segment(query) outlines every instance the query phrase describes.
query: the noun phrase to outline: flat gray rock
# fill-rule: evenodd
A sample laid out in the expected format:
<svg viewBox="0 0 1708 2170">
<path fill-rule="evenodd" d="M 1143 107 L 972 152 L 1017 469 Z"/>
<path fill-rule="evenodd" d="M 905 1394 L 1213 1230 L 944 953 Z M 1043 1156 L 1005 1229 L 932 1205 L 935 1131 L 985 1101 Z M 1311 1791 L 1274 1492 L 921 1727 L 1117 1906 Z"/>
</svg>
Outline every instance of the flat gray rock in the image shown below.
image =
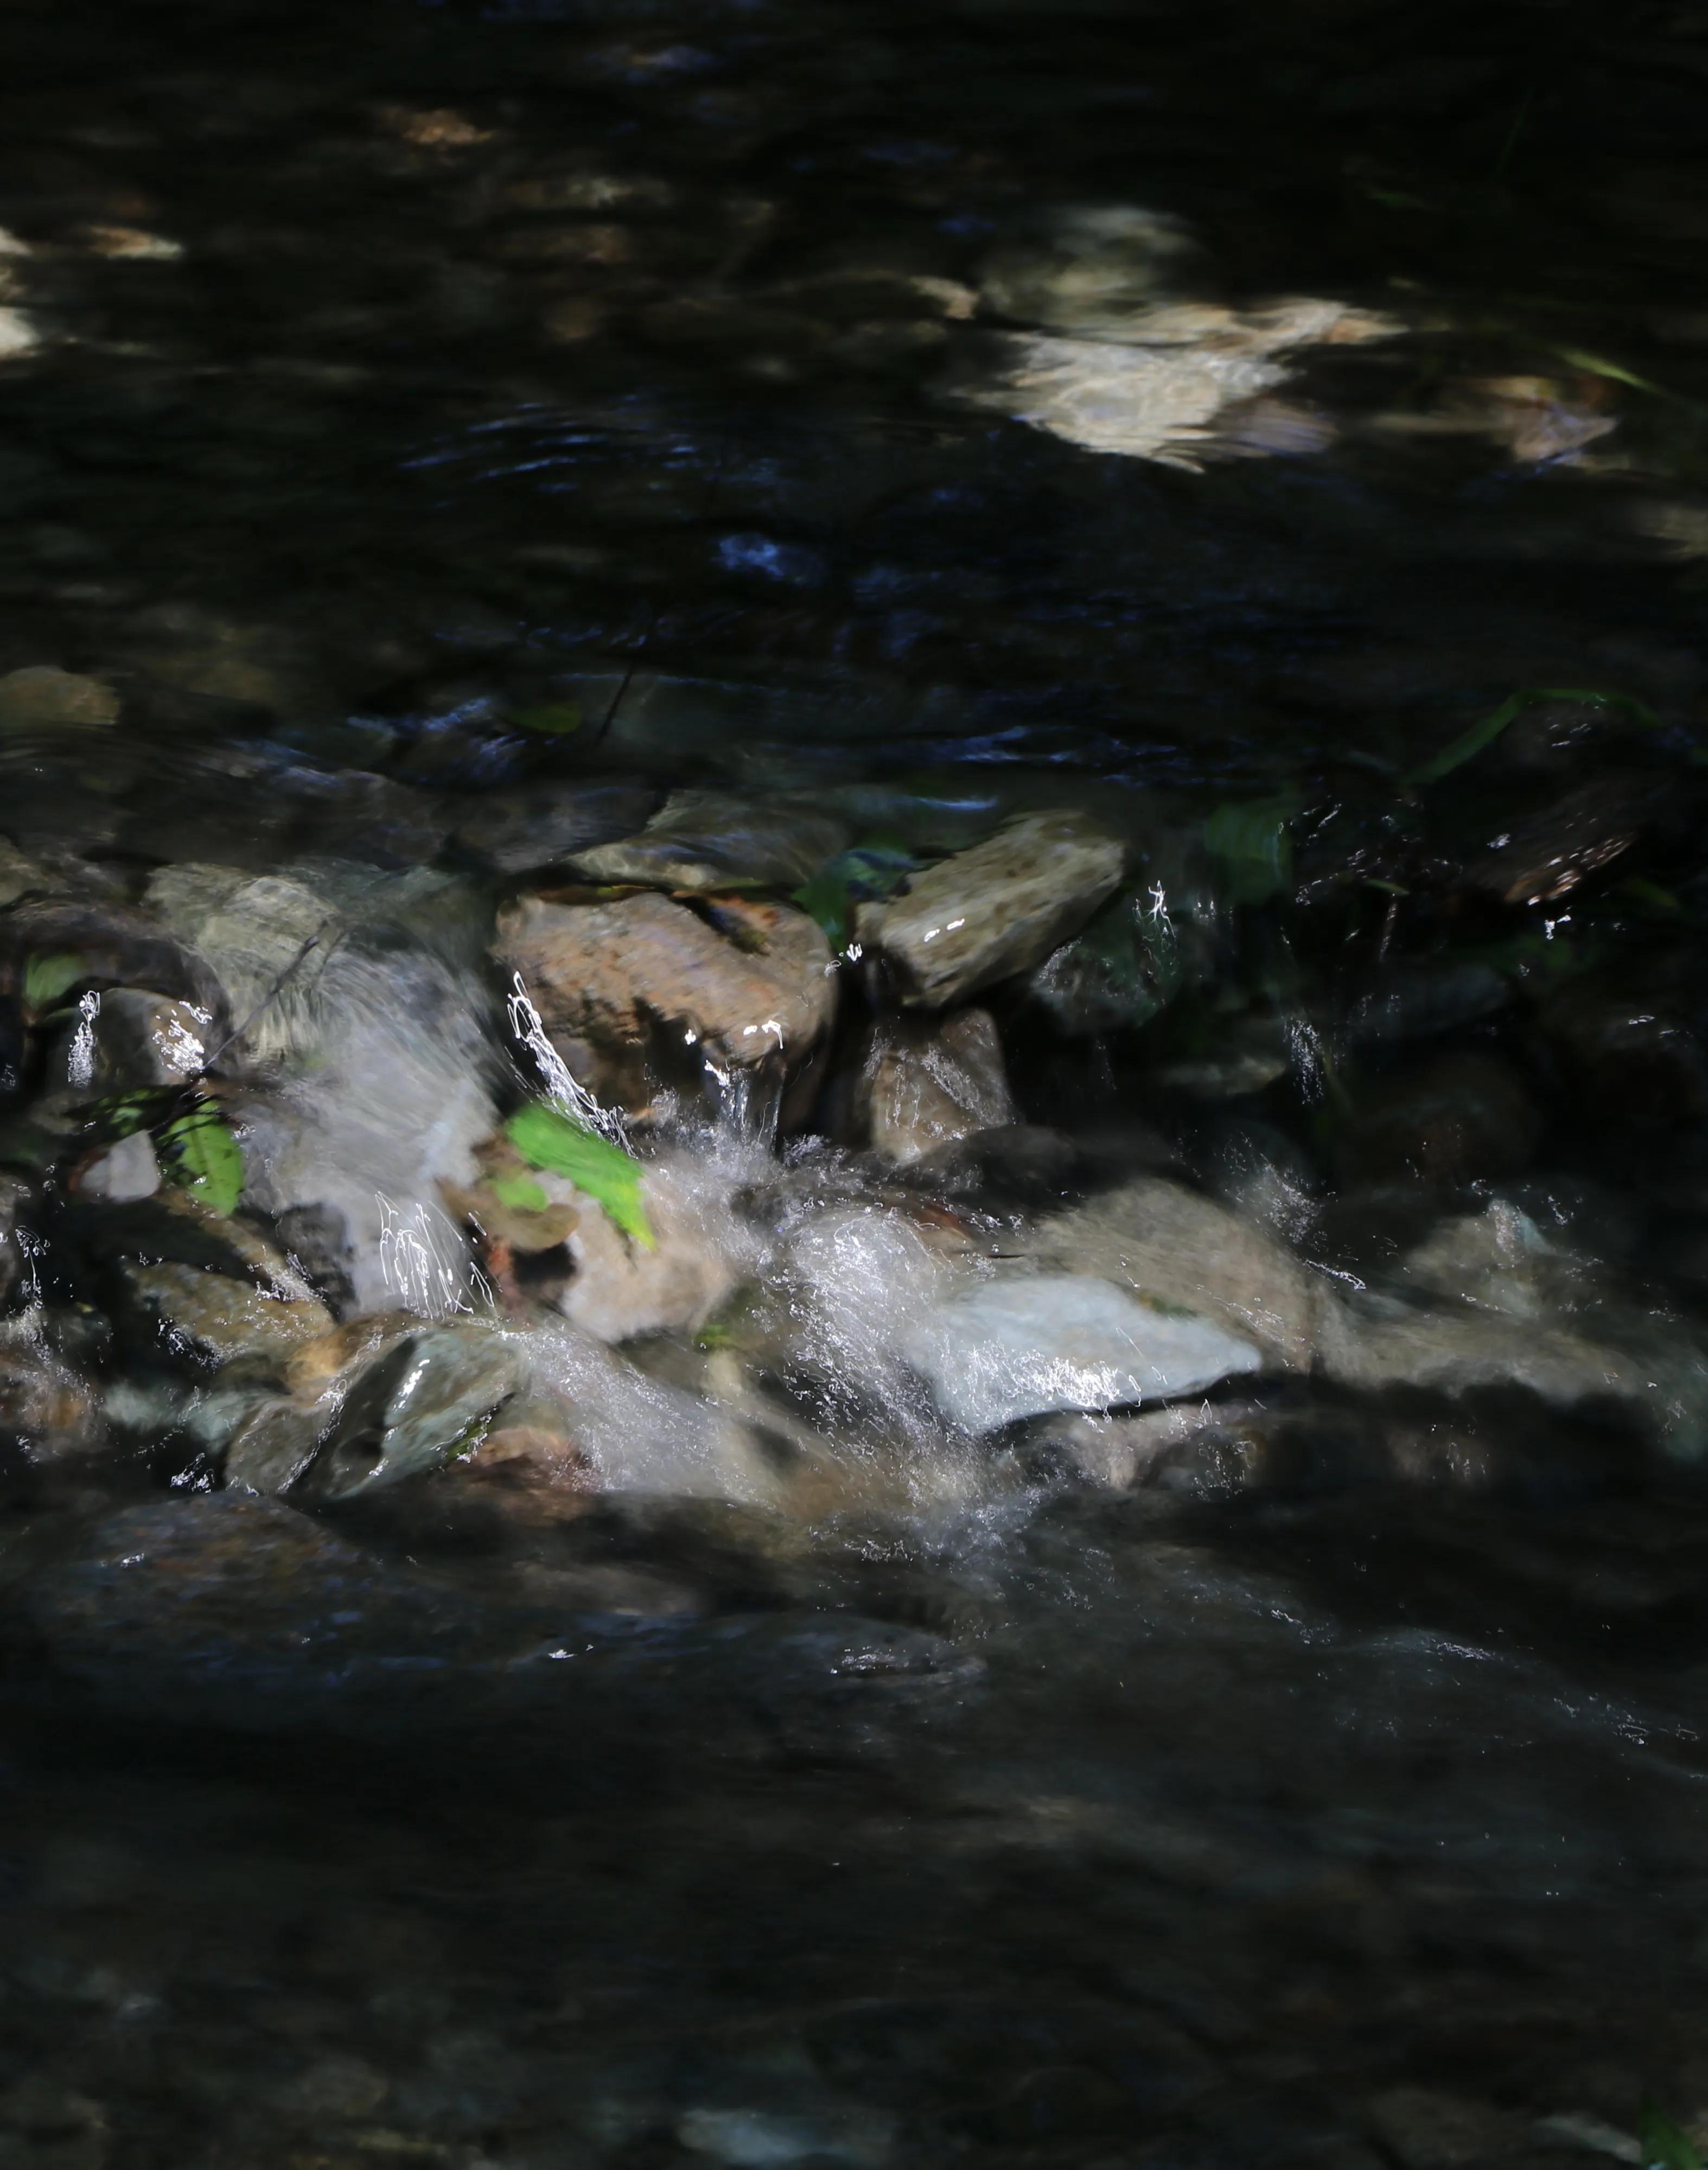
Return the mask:
<svg viewBox="0 0 1708 2170">
<path fill-rule="evenodd" d="M 1080 1275 L 1038 1275 L 992 1282 L 928 1309 L 902 1339 L 903 1355 L 929 1380 L 945 1417 L 965 1430 L 984 1433 L 1028 1416 L 1058 1412 L 1097 1410 L 1170 1399 L 1202 1390 L 1226 1378 L 1261 1370 L 1264 1360 L 1256 1347 L 1199 1315 L 1154 1309 L 1106 1281 Z"/>
<path fill-rule="evenodd" d="M 868 906 L 859 914 L 859 936 L 875 944 L 891 966 L 908 1005 L 941 1008 L 999 980 L 1028 970 L 1075 933 L 1122 882 L 1127 856 L 1122 843 L 1079 814 L 1063 812 L 1025 815 L 1006 824 L 988 841 L 915 876 L 907 894 L 881 907 Z"/>
</svg>

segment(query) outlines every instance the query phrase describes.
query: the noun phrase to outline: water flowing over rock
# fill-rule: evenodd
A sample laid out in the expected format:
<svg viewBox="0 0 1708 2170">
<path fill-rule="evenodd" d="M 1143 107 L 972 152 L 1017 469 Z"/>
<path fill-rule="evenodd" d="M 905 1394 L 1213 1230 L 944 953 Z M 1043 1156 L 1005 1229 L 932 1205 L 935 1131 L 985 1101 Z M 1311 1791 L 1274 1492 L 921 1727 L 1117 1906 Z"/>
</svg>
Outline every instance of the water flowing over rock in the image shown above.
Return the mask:
<svg viewBox="0 0 1708 2170">
<path fill-rule="evenodd" d="M 1030 1240 L 1032 1255 L 1069 1271 L 1093 1275 L 1132 1290 L 1150 1301 L 1197 1312 L 1263 1350 L 1270 1362 L 1293 1371 L 1309 1368 L 1320 1292 L 1316 1279 L 1272 1237 L 1194 1191 L 1160 1179 L 1143 1179 L 1041 1222 Z"/>
<path fill-rule="evenodd" d="M 793 1072 L 812 1055 L 833 1018 L 837 991 L 827 939 L 806 915 L 782 906 L 751 905 L 725 916 L 740 941 L 719 931 L 687 906 L 652 894 L 600 905 L 563 906 L 531 896 L 501 917 L 495 954 L 505 967 L 521 975 L 552 1041 L 574 1075 L 600 1098 L 632 1108 L 645 1107 L 660 1082 L 695 1081 L 706 1071 L 720 1081 L 767 1064 Z"/>
<path fill-rule="evenodd" d="M 651 1250 L 625 1237 L 602 1213 L 588 1203 L 568 1242 L 576 1272 L 559 1301 L 565 1316 L 604 1342 L 615 1343 L 661 1331 L 696 1328 L 719 1307 L 758 1260 L 759 1240 L 731 1209 L 731 1192 L 744 1171 L 707 1157 L 679 1154 L 648 1164 L 641 1179 L 641 1196 L 656 1243 Z"/>
<path fill-rule="evenodd" d="M 310 1490 L 329 1501 L 355 1499 L 424 1473 L 475 1446 L 479 1427 L 526 1384 L 529 1367 L 515 1339 L 497 1328 L 471 1322 L 456 1322 L 421 1331 L 371 1366 L 340 1411 L 334 1430 L 308 1478 Z"/>
<path fill-rule="evenodd" d="M 1085 1275 L 1039 1275 L 993 1281 L 932 1308 L 903 1337 L 902 1351 L 928 1378 L 947 1419 L 967 1431 L 987 1432 L 1025 1417 L 1060 1411 L 1096 1410 L 1178 1398 L 1263 1366 L 1261 1350 L 1204 1317 L 1154 1309 L 1109 1282 Z"/>
<path fill-rule="evenodd" d="M 915 876 L 907 892 L 886 905 L 864 907 L 858 917 L 860 939 L 875 946 L 896 975 L 904 1003 L 944 1008 L 999 980 L 1029 970 L 1074 933 L 1120 885 L 1127 860 L 1123 845 L 1082 815 L 1061 813 L 1025 815 L 1008 823 L 987 841 Z"/>
<path fill-rule="evenodd" d="M 1009 1125 L 1015 1119 L 996 1025 L 988 1010 L 970 1008 L 939 1020 L 903 1020 L 878 1031 L 860 1080 L 868 1102 L 870 1141 L 875 1150 L 899 1162 L 910 1162 L 981 1130 Z"/>
<path fill-rule="evenodd" d="M 120 988 L 104 991 L 78 1025 L 67 1030 L 47 1055 L 44 1081 L 49 1093 L 94 1100 L 132 1091 L 179 1087 L 200 1074 L 215 1050 L 211 1041 L 213 1018 L 209 1010 L 142 989 Z"/>
<path fill-rule="evenodd" d="M 577 854 L 572 863 L 586 880 L 608 884 L 634 882 L 681 890 L 714 891 L 735 881 L 758 881 L 789 890 L 800 885 L 849 842 L 850 831 L 843 821 L 819 805 L 785 799 L 755 801 L 719 791 L 677 791 L 640 833 Z"/>
</svg>

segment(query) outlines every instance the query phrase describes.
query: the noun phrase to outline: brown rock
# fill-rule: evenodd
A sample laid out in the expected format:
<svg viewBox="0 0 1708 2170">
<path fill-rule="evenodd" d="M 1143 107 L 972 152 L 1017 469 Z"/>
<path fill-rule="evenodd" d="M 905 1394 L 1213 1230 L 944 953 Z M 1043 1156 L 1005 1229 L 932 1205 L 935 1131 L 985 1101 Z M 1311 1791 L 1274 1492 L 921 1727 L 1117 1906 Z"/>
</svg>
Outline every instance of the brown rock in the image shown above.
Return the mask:
<svg viewBox="0 0 1708 2170">
<path fill-rule="evenodd" d="M 834 1011 L 837 989 L 828 947 L 822 931 L 806 915 L 783 906 L 748 904 L 742 911 L 744 939 L 739 945 L 684 906 L 651 893 L 595 905 L 561 905 L 528 896 L 501 917 L 495 953 L 504 967 L 520 974 L 554 1043 L 573 1072 L 599 1097 L 633 1108 L 643 1107 L 660 1082 L 774 1066 L 792 1072 L 806 1061 L 827 1031 Z"/>
</svg>

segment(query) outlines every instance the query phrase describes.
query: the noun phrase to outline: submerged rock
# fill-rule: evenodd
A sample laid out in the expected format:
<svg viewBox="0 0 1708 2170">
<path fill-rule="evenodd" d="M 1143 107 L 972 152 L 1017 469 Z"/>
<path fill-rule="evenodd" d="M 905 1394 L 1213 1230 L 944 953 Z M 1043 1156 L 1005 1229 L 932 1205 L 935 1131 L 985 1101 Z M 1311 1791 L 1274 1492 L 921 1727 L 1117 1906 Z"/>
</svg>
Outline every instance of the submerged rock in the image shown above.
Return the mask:
<svg viewBox="0 0 1708 2170">
<path fill-rule="evenodd" d="M 1325 1300 L 1319 1328 L 1318 1366 L 1324 1377 L 1362 1392 L 1404 1386 L 1457 1396 L 1482 1387 L 1521 1387 L 1555 1408 L 1604 1412 L 1623 1419 L 1675 1460 L 1699 1462 L 1708 1451 L 1708 1352 L 1673 1323 L 1615 1307 L 1573 1323 L 1444 1307 L 1427 1312 L 1368 1296 Z"/>
<path fill-rule="evenodd" d="M 1202 1316 L 1155 1309 L 1107 1281 L 1082 1274 L 1038 1275 L 993 1281 L 929 1308 L 903 1335 L 902 1353 L 928 1378 L 945 1418 L 965 1430 L 984 1433 L 1022 1418 L 1058 1411 L 1096 1410 L 1173 1398 L 1200 1391 L 1230 1376 L 1263 1368 L 1260 1349 Z"/>
<path fill-rule="evenodd" d="M 40 731 L 50 732 L 80 727 L 105 728 L 116 722 L 121 706 L 117 694 L 101 681 L 48 665 L 33 665 L 0 676 L 0 732 Z"/>
<path fill-rule="evenodd" d="M 904 1003 L 943 1008 L 998 980 L 1030 970 L 1074 933 L 1119 885 L 1127 861 L 1124 846 L 1081 814 L 1062 812 L 1024 815 L 1004 825 L 992 838 L 915 876 L 907 893 L 881 906 L 867 906 L 858 915 L 860 938 L 875 946 L 897 977 Z"/>
<path fill-rule="evenodd" d="M 988 1011 L 972 1007 L 941 1019 L 901 1020 L 879 1029 L 865 1065 L 861 1081 L 869 1111 L 870 1143 L 875 1150 L 896 1162 L 908 1162 L 976 1133 L 1009 1125 L 1015 1120 L 997 1027 Z"/>
<path fill-rule="evenodd" d="M 1040 1223 L 1029 1244 L 1033 1257 L 1065 1270 L 1094 1275 L 1130 1289 L 1153 1303 L 1187 1307 L 1260 1348 L 1271 1363 L 1297 1371 L 1309 1366 L 1320 1294 L 1314 1276 L 1267 1233 L 1184 1186 L 1158 1178 L 1143 1178 Z"/>
<path fill-rule="evenodd" d="M 650 893 L 597 906 L 560 906 L 530 896 L 501 917 L 495 953 L 504 967 L 521 975 L 554 1044 L 574 1075 L 602 1098 L 635 1109 L 645 1105 L 659 1082 L 709 1072 L 719 1078 L 771 1062 L 795 1071 L 815 1051 L 833 1015 L 837 991 L 827 943 L 816 923 L 803 913 L 781 906 L 753 906 L 731 923 L 743 936 L 740 942 L 720 932 L 685 906 Z"/>
<path fill-rule="evenodd" d="M 527 788 L 493 794 L 477 801 L 454 832 L 456 842 L 501 874 L 520 874 L 571 858 L 576 854 L 628 836 L 654 810 L 658 794 L 642 784 L 613 783 Z"/>
<path fill-rule="evenodd" d="M 1428 1066 L 1384 1081 L 1356 1112 L 1341 1141 L 1340 1158 L 1344 1176 L 1355 1182 L 1399 1178 L 1441 1185 L 1514 1175 L 1530 1162 L 1541 1130 L 1541 1114 L 1513 1066 L 1494 1056 L 1469 1053 L 1443 1056 Z"/>
<path fill-rule="evenodd" d="M 634 882 L 675 890 L 710 891 L 739 880 L 758 882 L 787 890 L 800 886 L 849 842 L 850 831 L 842 819 L 817 805 L 789 799 L 753 800 L 714 790 L 676 792 L 638 834 L 578 853 L 572 863 L 585 879 L 602 884 Z"/>
<path fill-rule="evenodd" d="M 247 1729 L 290 1722 L 355 1686 L 375 1690 L 375 1712 L 422 1674 L 436 1690 L 453 1667 L 480 1665 L 492 1642 L 476 1610 L 407 1569 L 386 1564 L 281 1503 L 228 1494 L 188 1497 L 126 1510 L 94 1526 L 68 1553 L 29 1580 L 19 1602 L 59 1672 L 98 1691 L 130 1713 L 167 1708 L 217 1717 Z"/>
</svg>

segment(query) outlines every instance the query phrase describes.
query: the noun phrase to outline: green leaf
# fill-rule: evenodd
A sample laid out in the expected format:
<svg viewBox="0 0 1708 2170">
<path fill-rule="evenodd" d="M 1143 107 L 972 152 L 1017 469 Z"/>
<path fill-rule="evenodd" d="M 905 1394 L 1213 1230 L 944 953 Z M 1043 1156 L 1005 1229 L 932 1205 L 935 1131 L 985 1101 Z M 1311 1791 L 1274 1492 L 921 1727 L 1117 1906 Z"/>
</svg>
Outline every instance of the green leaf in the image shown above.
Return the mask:
<svg viewBox="0 0 1708 2170">
<path fill-rule="evenodd" d="M 656 1247 L 640 1194 L 640 1167 L 630 1154 L 545 1102 L 537 1100 L 520 1109 L 506 1126 L 506 1136 L 530 1165 L 565 1177 L 599 1205 L 617 1227 L 650 1250 Z"/>
<path fill-rule="evenodd" d="M 1559 701 L 1605 707 L 1623 712 L 1646 728 L 1660 728 L 1660 719 L 1644 703 L 1628 695 L 1580 688 L 1526 688 L 1516 692 L 1431 759 L 1400 778 L 1403 789 L 1439 779 L 1464 764 L 1500 735 L 1524 708 L 1537 703 Z"/>
<path fill-rule="evenodd" d="M 1640 2109 L 1638 2134 L 1642 2170 L 1702 2170 L 1700 2155 L 1687 2135 L 1650 2098 L 1646 2098 Z"/>
<path fill-rule="evenodd" d="M 244 1189 L 244 1170 L 240 1146 L 223 1119 L 211 1103 L 204 1102 L 167 1125 L 159 1136 L 165 1152 L 167 1176 L 215 1213 L 227 1216 L 236 1210 Z"/>
<path fill-rule="evenodd" d="M 567 736 L 581 728 L 584 718 L 579 704 L 572 700 L 538 706 L 514 713 L 510 719 L 517 728 L 533 734 L 549 736 Z"/>
<path fill-rule="evenodd" d="M 91 1120 L 99 1125 L 117 1140 L 125 1137 L 147 1125 L 151 1118 L 170 1096 L 158 1091 L 143 1089 L 94 1102 L 88 1111 Z"/>
<path fill-rule="evenodd" d="M 549 1206 L 550 1200 L 543 1187 L 531 1177 L 521 1175 L 495 1176 L 489 1187 L 501 1204 L 517 1211 L 538 1211 Z"/>
<path fill-rule="evenodd" d="M 51 953 L 30 956 L 26 964 L 23 989 L 24 1006 L 36 1014 L 50 1008 L 57 999 L 88 972 L 87 960 L 73 953 Z"/>
<path fill-rule="evenodd" d="M 1293 858 L 1289 824 L 1298 807 L 1289 797 L 1218 806 L 1204 823 L 1204 843 L 1213 857 L 1219 862 L 1229 900 L 1235 903 L 1261 903 L 1288 888 L 1292 881 Z"/>
</svg>

